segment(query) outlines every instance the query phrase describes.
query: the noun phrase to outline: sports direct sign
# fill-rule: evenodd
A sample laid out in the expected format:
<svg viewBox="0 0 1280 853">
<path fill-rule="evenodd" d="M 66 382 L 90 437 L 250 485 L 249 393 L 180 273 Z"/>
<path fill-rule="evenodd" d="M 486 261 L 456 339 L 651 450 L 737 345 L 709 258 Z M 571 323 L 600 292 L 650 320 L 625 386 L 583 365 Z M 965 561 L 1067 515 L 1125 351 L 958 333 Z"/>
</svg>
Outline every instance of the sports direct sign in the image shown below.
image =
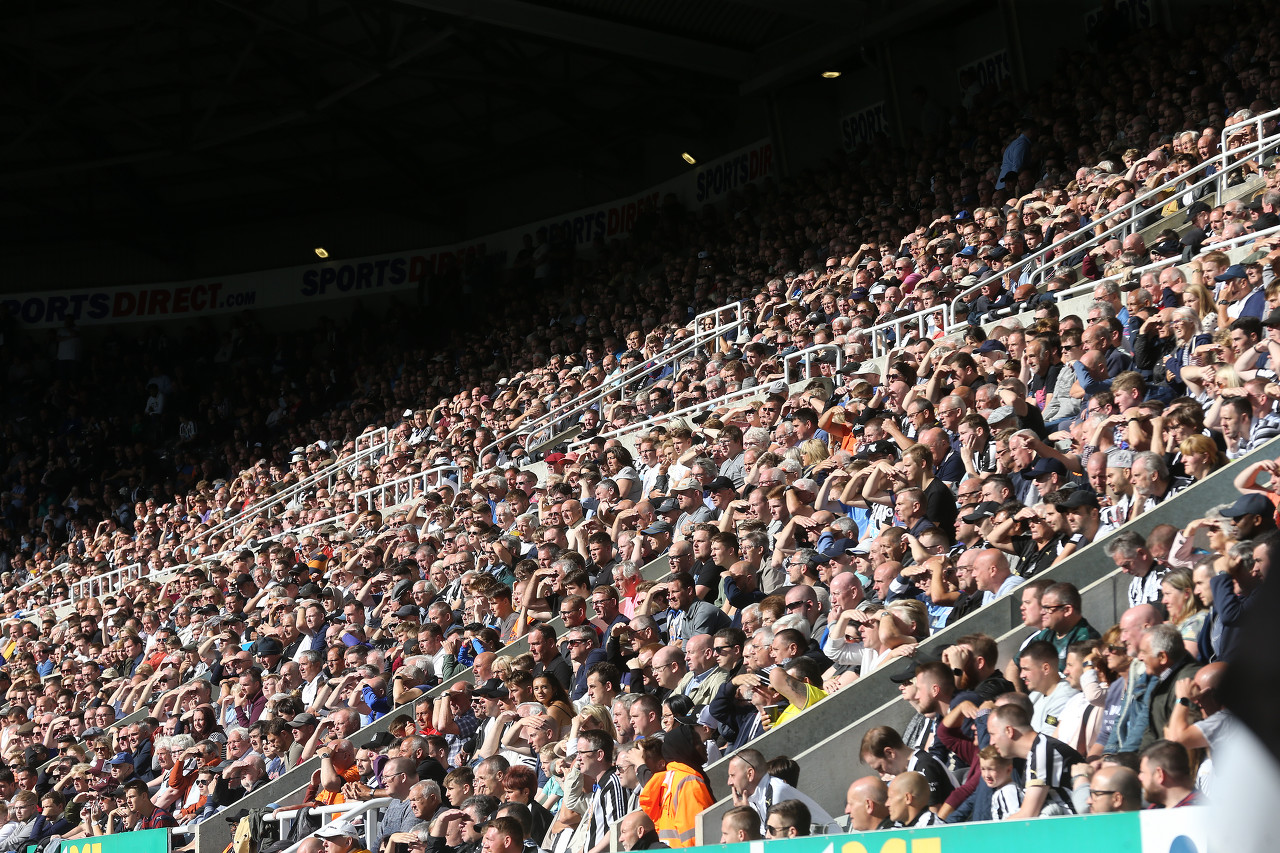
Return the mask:
<svg viewBox="0 0 1280 853">
<path fill-rule="evenodd" d="M 420 284 L 469 257 L 512 256 L 521 248 L 523 236 L 554 225 L 568 233 L 576 246 L 584 247 L 599 239 L 616 239 L 628 236 L 641 216 L 658 209 L 666 195 L 674 195 L 688 207 L 716 202 L 733 191 L 774 174 L 772 143 L 762 141 L 690 170 L 641 193 L 595 207 L 583 209 L 455 245 L 346 260 L 339 260 L 202 280 L 130 286 L 41 291 L 0 296 L 0 307 L 26 328 L 54 328 L 70 320 L 81 326 L 194 319 L 249 310 L 287 308 L 352 297 L 415 292 Z"/>
</svg>

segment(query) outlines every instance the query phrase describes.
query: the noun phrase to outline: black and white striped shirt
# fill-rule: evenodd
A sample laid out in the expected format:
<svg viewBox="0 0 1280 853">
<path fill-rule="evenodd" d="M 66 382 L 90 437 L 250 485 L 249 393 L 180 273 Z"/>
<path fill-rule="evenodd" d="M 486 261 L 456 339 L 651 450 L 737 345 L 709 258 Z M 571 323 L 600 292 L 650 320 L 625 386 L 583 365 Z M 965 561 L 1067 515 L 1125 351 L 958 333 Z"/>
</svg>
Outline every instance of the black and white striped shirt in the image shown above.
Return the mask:
<svg viewBox="0 0 1280 853">
<path fill-rule="evenodd" d="M 1073 748 L 1054 738 L 1039 733 L 1032 744 L 1027 757 L 1026 788 L 1046 786 L 1050 792 L 1045 804 L 1060 804 L 1072 811 L 1071 767 L 1084 760 Z"/>
<path fill-rule="evenodd" d="M 615 771 L 611 770 L 603 776 L 593 792 L 589 812 L 590 822 L 583 851 L 588 851 L 595 847 L 603 838 L 607 838 L 612 824 L 620 822 L 628 810 L 628 792 Z"/>
</svg>

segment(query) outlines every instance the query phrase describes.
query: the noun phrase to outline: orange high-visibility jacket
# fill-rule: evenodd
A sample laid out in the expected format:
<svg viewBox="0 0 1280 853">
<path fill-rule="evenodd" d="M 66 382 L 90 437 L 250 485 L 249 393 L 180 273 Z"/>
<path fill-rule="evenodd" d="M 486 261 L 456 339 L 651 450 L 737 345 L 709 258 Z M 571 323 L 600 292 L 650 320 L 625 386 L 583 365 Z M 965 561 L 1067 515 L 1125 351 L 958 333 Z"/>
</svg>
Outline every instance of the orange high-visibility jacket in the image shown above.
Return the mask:
<svg viewBox="0 0 1280 853">
<path fill-rule="evenodd" d="M 654 775 L 645 786 L 639 797 L 639 805 L 654 823 L 659 840 L 672 848 L 695 846 L 695 817 L 714 803 L 710 790 L 700 774 L 690 766 L 677 762 L 670 762 L 662 773 Z"/>
</svg>

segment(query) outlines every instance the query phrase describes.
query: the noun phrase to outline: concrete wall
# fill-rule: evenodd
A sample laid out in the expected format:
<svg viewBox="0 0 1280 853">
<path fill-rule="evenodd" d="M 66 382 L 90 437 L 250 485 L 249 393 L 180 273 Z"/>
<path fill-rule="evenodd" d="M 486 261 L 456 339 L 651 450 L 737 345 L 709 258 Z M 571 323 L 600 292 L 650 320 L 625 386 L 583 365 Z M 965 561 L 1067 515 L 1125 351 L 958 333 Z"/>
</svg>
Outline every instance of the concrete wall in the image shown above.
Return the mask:
<svg viewBox="0 0 1280 853">
<path fill-rule="evenodd" d="M 882 668 L 806 711 L 799 721 L 768 732 L 751 744 L 767 756 L 789 755 L 801 763 L 801 787 L 834 815 L 842 814 L 847 784 L 868 772 L 856 755 L 862 734 L 870 725 L 900 725 L 911 716 L 910 708 L 897 699 L 898 690 Z M 1085 617 L 1101 631 L 1116 623 L 1125 608 L 1128 577 L 1119 573 L 1104 550 L 1114 533 L 1099 540 L 1042 575 L 1056 582 L 1071 582 L 1083 591 Z M 1239 471 L 1258 460 L 1280 455 L 1280 439 L 1276 439 L 1243 459 L 1235 461 L 1169 503 L 1159 506 L 1120 529 L 1147 534 L 1155 525 L 1168 523 L 1183 528 L 1215 505 L 1231 502 L 1239 495 L 1232 482 Z M 921 647 L 939 652 L 960 636 L 978 631 L 1005 640 L 1001 650 L 1007 653 L 1023 637 L 1017 596 L 1011 594 L 933 635 Z M 700 844 L 718 839 L 719 820 L 728 806 L 724 800 L 699 817 Z M 706 768 L 716 795 L 727 794 L 727 757 Z"/>
</svg>

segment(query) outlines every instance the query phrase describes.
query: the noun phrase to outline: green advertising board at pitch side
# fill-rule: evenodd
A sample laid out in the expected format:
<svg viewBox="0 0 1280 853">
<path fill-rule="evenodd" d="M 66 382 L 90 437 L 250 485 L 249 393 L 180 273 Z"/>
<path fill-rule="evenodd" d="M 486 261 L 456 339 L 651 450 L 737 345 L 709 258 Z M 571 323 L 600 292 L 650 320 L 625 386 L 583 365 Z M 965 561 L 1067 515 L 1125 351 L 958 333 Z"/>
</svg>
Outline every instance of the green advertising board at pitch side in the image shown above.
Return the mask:
<svg viewBox="0 0 1280 853">
<path fill-rule="evenodd" d="M 1034 820 L 953 824 L 910 830 L 897 830 L 805 837 L 723 845 L 707 845 L 702 849 L 726 853 L 995 853 L 1018 850 L 1083 851 L 1090 853 L 1205 853 L 1208 849 L 1207 808 L 1200 807 L 1108 814 L 1041 818 Z"/>
<path fill-rule="evenodd" d="M 156 829 L 142 830 L 113 835 L 97 836 L 90 838 L 60 841 L 60 853 L 169 853 L 170 845 L 170 833 L 168 829 Z"/>
</svg>

